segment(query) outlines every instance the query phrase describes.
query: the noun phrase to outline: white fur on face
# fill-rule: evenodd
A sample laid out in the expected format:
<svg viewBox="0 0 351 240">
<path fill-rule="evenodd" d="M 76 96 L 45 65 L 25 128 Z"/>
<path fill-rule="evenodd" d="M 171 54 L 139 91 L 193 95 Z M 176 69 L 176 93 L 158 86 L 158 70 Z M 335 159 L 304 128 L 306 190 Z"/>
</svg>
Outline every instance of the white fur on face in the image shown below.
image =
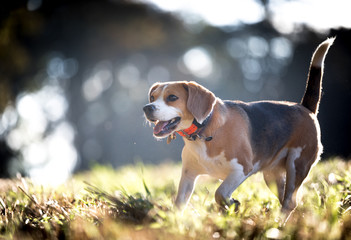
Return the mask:
<svg viewBox="0 0 351 240">
<path fill-rule="evenodd" d="M 165 101 L 164 100 L 164 93 L 165 89 L 164 88 L 162 93 L 156 101 L 152 102 L 156 109 L 153 114 L 153 116 L 155 120 L 164 121 L 168 121 L 174 118 L 178 117 L 182 117 L 183 115 L 181 110 L 175 107 L 167 105 Z M 177 127 L 174 131 L 176 131 L 189 128 L 191 125 L 193 120 L 192 119 L 188 120 L 182 119 L 181 120 Z"/>
<path fill-rule="evenodd" d="M 167 121 L 180 116 L 180 110 L 174 107 L 167 105 L 161 97 L 152 103 L 155 107 L 156 109 L 154 113 L 154 117 L 158 120 L 163 121 Z"/>
</svg>

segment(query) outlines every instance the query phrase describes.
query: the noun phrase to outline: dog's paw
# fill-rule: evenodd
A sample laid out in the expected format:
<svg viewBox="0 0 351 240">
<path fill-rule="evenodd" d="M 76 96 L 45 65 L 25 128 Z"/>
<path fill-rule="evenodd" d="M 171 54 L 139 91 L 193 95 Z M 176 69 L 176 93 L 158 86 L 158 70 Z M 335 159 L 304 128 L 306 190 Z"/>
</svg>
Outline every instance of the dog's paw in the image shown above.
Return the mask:
<svg viewBox="0 0 351 240">
<path fill-rule="evenodd" d="M 239 208 L 239 207 L 241 204 L 238 200 L 231 198 L 230 201 L 230 206 L 235 205 L 234 211 L 237 212 L 238 212 Z"/>
<path fill-rule="evenodd" d="M 232 198 L 228 199 L 226 199 L 228 200 L 224 203 L 220 205 L 220 208 L 224 214 L 226 212 L 233 206 L 234 208 L 234 212 L 238 212 L 240 204 L 241 203 L 237 200 Z"/>
</svg>

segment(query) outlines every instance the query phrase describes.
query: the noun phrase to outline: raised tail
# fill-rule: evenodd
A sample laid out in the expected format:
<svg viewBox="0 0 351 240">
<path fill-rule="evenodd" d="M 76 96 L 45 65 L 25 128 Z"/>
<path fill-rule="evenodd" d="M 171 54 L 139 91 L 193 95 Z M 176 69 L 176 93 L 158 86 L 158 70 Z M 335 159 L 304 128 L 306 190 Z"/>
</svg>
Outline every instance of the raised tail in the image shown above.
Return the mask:
<svg viewBox="0 0 351 240">
<path fill-rule="evenodd" d="M 304 95 L 302 99 L 301 104 L 312 112 L 317 114 L 321 97 L 322 87 L 322 83 L 324 64 L 324 60 L 329 48 L 333 43 L 335 38 L 329 38 L 320 44 L 315 51 L 312 57 L 305 91 Z"/>
</svg>

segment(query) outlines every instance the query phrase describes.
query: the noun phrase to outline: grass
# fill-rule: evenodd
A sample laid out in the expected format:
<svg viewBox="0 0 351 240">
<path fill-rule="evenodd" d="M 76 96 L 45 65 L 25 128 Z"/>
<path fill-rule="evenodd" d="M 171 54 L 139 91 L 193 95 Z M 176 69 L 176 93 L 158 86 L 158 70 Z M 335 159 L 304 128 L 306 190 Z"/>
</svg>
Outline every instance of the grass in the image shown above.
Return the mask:
<svg viewBox="0 0 351 240">
<path fill-rule="evenodd" d="M 96 166 L 90 171 L 75 176 L 63 185 L 54 189 L 34 185 L 27 179 L 4 180 L 0 182 L 0 239 L 351 239 L 351 164 L 338 159 L 318 163 L 304 186 L 301 203 L 288 222 L 284 226 L 280 210 L 279 202 L 265 185 L 261 175 L 257 174 L 249 178 L 234 192 L 233 197 L 242 203 L 237 212 L 233 207 L 224 212 L 215 204 L 214 193 L 220 182 L 203 176 L 199 181 L 187 209 L 182 213 L 172 208 L 180 175 L 180 165 L 171 163 L 154 166 L 129 166 L 116 170 L 107 166 Z"/>
</svg>

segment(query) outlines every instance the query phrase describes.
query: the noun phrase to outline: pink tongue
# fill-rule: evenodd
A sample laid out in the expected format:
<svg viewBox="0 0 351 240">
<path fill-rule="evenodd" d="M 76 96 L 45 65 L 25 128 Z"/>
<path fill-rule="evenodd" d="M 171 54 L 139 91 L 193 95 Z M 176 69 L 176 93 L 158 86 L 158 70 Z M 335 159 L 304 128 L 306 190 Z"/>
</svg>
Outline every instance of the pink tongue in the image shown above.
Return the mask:
<svg viewBox="0 0 351 240">
<path fill-rule="evenodd" d="M 156 134 L 160 133 L 163 129 L 168 123 L 170 121 L 159 121 L 155 126 L 153 130 L 154 134 Z"/>
</svg>

